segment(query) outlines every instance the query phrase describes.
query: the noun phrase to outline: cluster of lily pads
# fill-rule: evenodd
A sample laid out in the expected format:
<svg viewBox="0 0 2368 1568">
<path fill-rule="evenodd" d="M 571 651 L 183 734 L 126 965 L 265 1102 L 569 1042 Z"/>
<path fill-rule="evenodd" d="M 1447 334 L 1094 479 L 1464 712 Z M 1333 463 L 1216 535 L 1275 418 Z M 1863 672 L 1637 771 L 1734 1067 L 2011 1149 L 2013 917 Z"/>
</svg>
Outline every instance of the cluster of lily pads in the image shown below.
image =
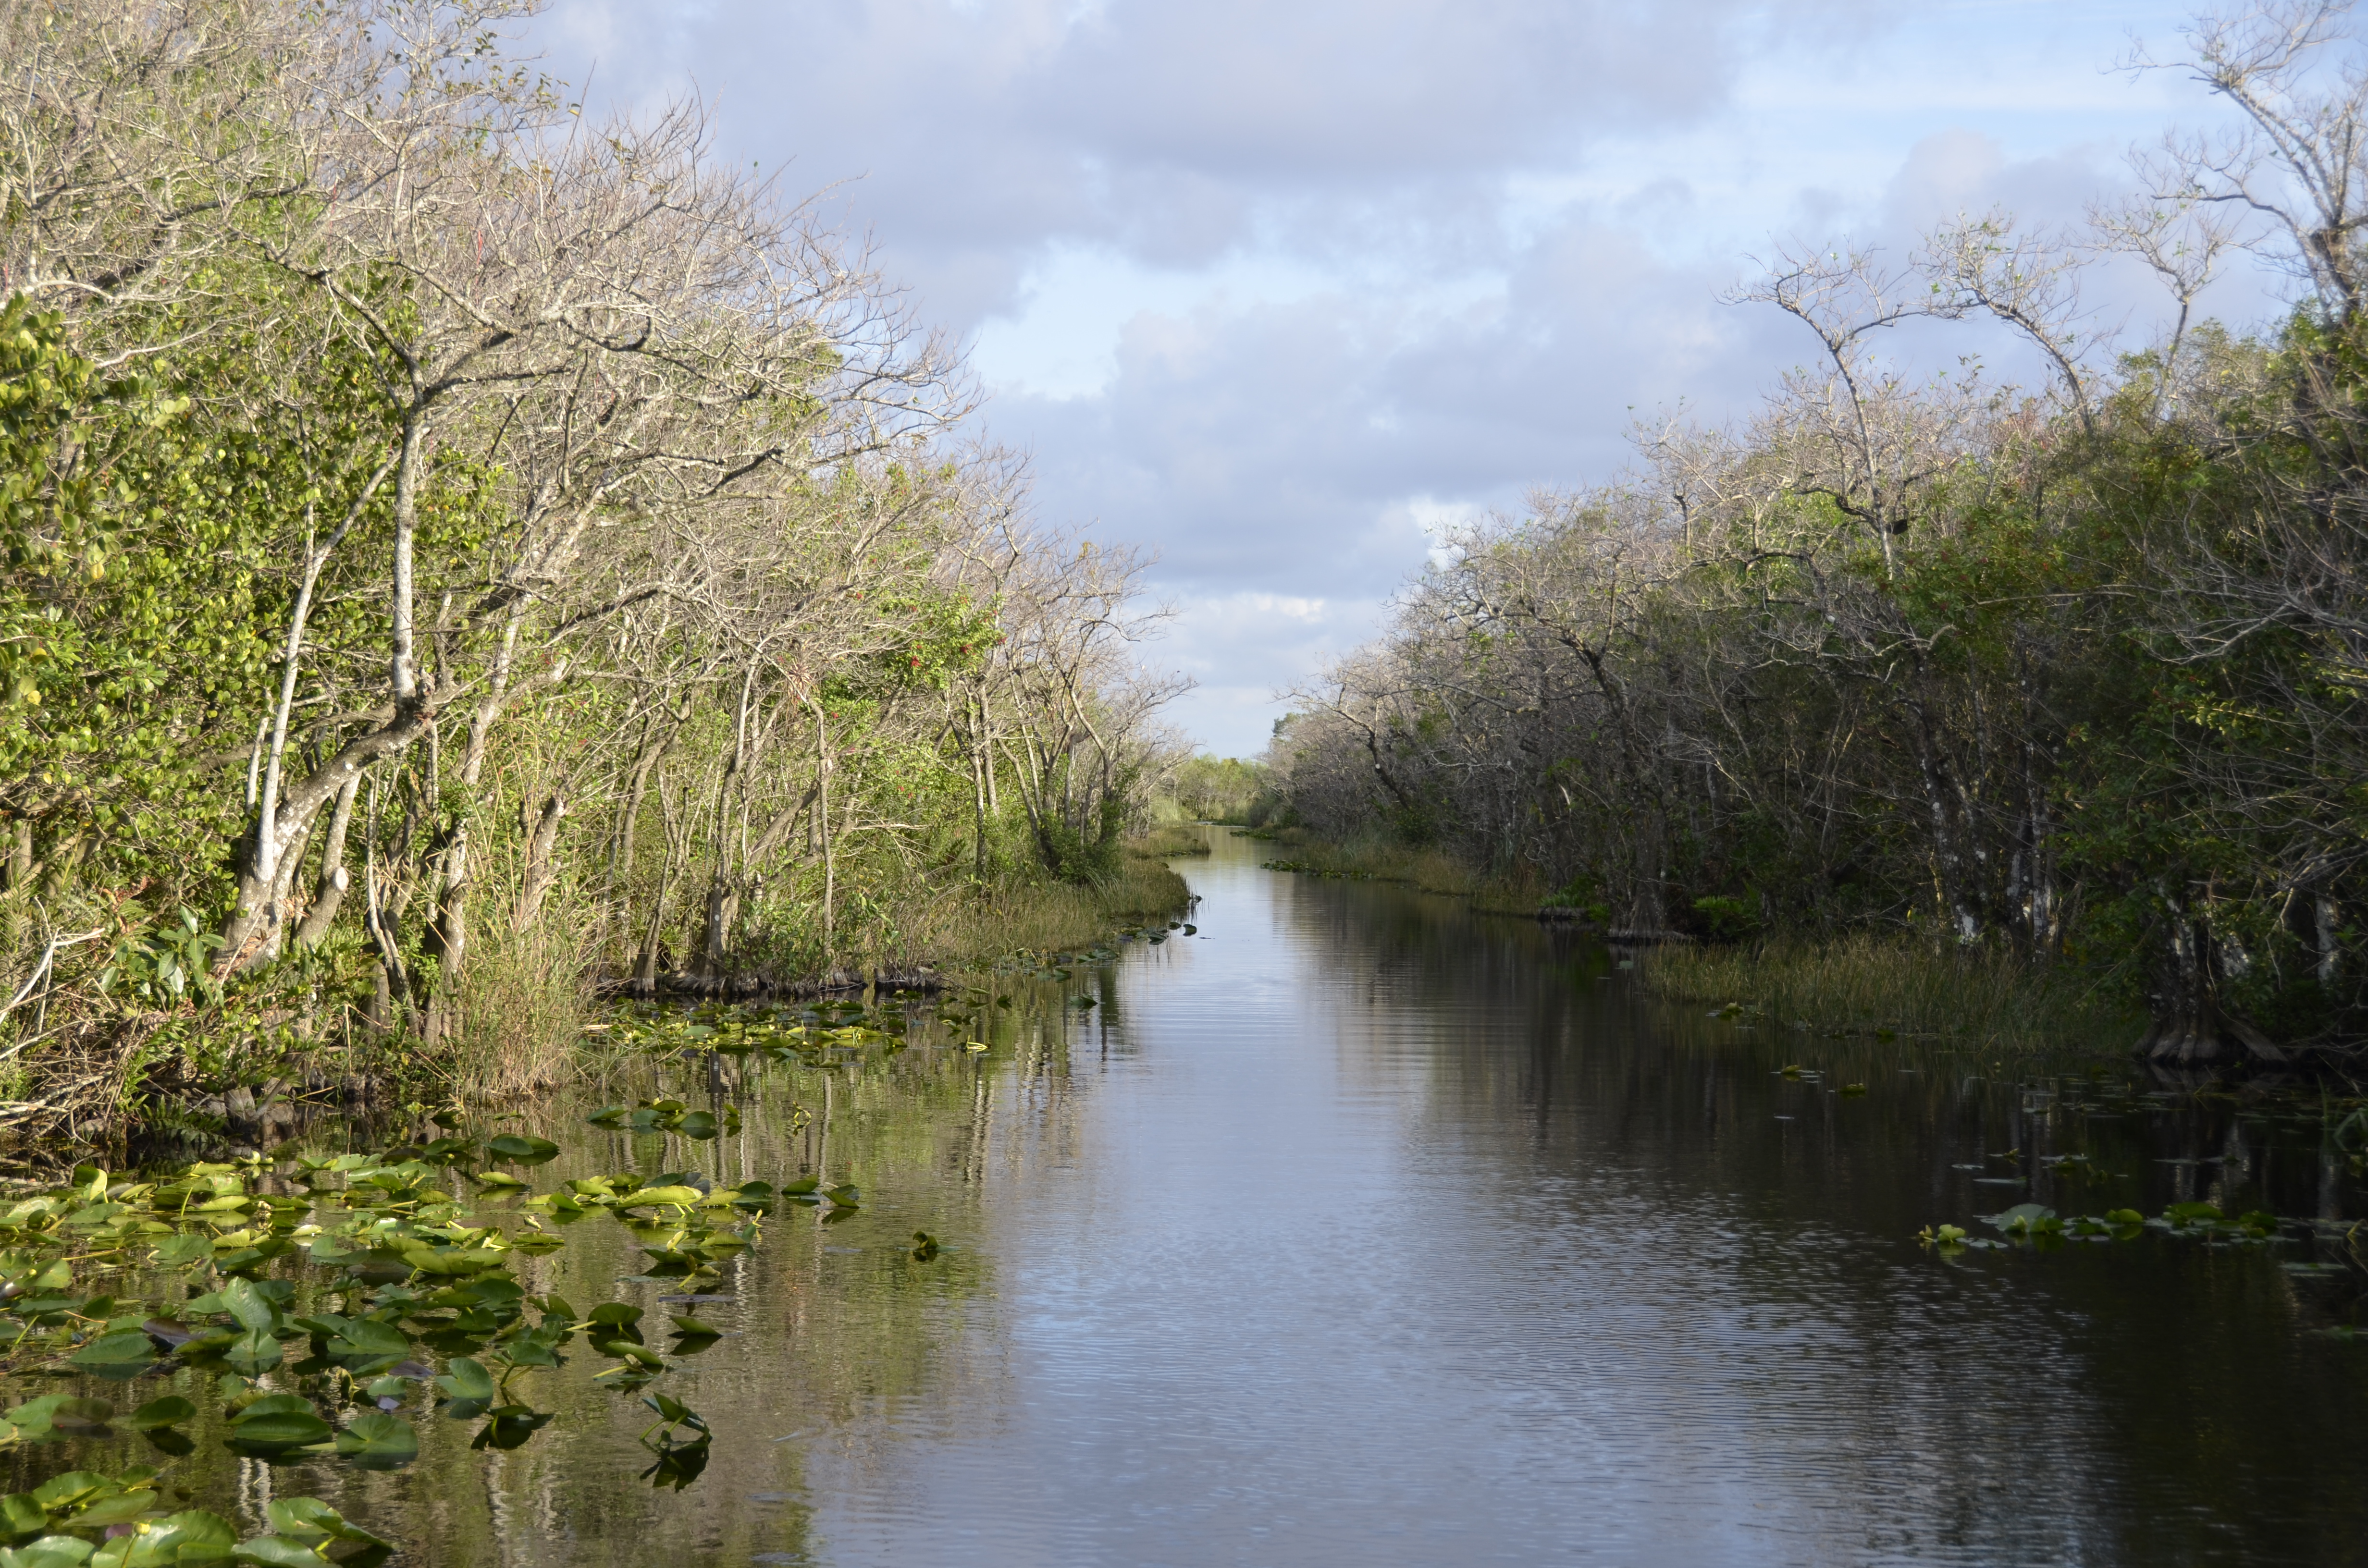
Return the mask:
<svg viewBox="0 0 2368 1568">
<path fill-rule="evenodd" d="M 600 1029 L 626 1045 L 652 1053 L 693 1051 L 758 1056 L 790 1066 L 827 1067 L 851 1061 L 871 1051 L 902 1049 L 906 1023 L 900 1009 L 825 1002 L 799 1006 L 759 1002 L 710 1003 L 689 1008 L 662 1004 L 632 1004 L 620 1008 Z"/>
<path fill-rule="evenodd" d="M 274 1500 L 266 1506 L 271 1530 L 242 1540 L 228 1521 L 205 1510 L 168 1511 L 156 1470 L 135 1466 L 113 1477 L 75 1471 L 53 1478 L 30 1493 L 8 1496 L 0 1527 L 23 1544 L 0 1549 L 0 1568 L 176 1568 L 180 1565 L 248 1563 L 267 1568 L 319 1568 L 324 1563 L 372 1568 L 392 1554 L 392 1544 L 354 1524 L 322 1501 L 305 1497 Z"/>
<path fill-rule="evenodd" d="M 2123 1242 L 2137 1239 L 2149 1229 L 2220 1243 L 2260 1244 L 2277 1239 L 2280 1221 L 2267 1210 L 2253 1210 L 2232 1218 L 2208 1201 L 2173 1204 L 2151 1220 L 2136 1210 L 2116 1209 L 2100 1215 L 2062 1217 L 2053 1209 L 2034 1203 L 2019 1203 L 1997 1214 L 1975 1217 L 1999 1232 L 2004 1241 L 1972 1237 L 1964 1228 L 1951 1224 L 1929 1225 L 1918 1234 L 1918 1241 L 1947 1256 L 1968 1249 L 1998 1248 L 2015 1241 L 2044 1247 L 2069 1241 Z"/>
<path fill-rule="evenodd" d="M 532 1295 L 514 1275 L 516 1260 L 564 1247 L 564 1229 L 601 1210 L 627 1230 L 643 1256 L 639 1279 L 670 1283 L 694 1300 L 704 1280 L 759 1239 L 764 1217 L 782 1201 L 829 1207 L 829 1218 L 853 1212 L 860 1195 L 811 1179 L 719 1187 L 699 1173 L 588 1176 L 537 1192 L 525 1174 L 561 1153 L 550 1140 L 508 1133 L 484 1141 L 452 1135 L 375 1153 L 299 1157 L 281 1174 L 261 1159 L 191 1165 L 162 1179 L 123 1179 L 85 1165 L 64 1187 L 0 1200 L 0 1374 L 49 1373 L 125 1382 L 159 1370 L 198 1371 L 217 1401 L 224 1445 L 257 1459 L 334 1457 L 364 1468 L 399 1468 L 417 1456 L 420 1437 L 404 1411 L 422 1407 L 479 1425 L 472 1447 L 515 1449 L 552 1418 L 529 1401 L 532 1375 L 560 1366 L 576 1343 L 610 1363 L 593 1381 L 637 1395 L 655 1417 L 642 1437 L 654 1485 L 686 1486 L 704 1467 L 711 1433 L 697 1413 L 648 1385 L 681 1358 L 715 1344 L 719 1331 L 692 1314 L 677 1315 L 663 1350 L 645 1338 L 643 1308 L 612 1301 L 582 1311 L 557 1294 Z M 128 1568 L 217 1562 L 286 1565 L 382 1559 L 388 1545 L 313 1499 L 273 1504 L 271 1533 L 242 1541 L 218 1516 L 182 1508 L 156 1469 L 139 1466 L 110 1476 L 75 1470 L 0 1500 L 0 1568 Z M 190 1454 L 197 1403 L 172 1393 L 119 1414 L 108 1399 L 47 1395 L 0 1412 L 0 1449 L 132 1430 L 167 1459 Z M 734 1119 L 664 1099 L 603 1108 L 596 1125 L 712 1138 Z"/>
</svg>

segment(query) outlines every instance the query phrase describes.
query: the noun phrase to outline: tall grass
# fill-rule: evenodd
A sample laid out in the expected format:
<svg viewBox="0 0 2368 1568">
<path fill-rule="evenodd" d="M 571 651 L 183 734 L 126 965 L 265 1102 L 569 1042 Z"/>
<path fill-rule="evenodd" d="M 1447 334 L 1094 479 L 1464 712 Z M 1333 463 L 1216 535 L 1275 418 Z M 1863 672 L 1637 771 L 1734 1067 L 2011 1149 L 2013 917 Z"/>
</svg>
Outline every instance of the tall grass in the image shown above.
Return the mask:
<svg viewBox="0 0 2368 1568">
<path fill-rule="evenodd" d="M 428 1066 L 448 1074 L 456 1091 L 472 1096 L 505 1098 L 549 1087 L 576 1075 L 575 1052 L 597 1007 L 590 959 L 596 949 L 590 916 L 572 901 L 554 892 L 532 929 L 514 932 L 506 919 L 489 920 L 490 928 L 476 936 L 462 979 L 457 1017 L 445 1052 Z"/>
<path fill-rule="evenodd" d="M 2016 1051 L 2064 1047 L 2127 1048 L 2143 1033 L 2143 1018 L 2100 994 L 2093 982 L 2065 971 L 2034 971 L 2010 956 L 1984 949 L 1941 949 L 1922 942 L 1861 933 L 1823 940 L 1781 937 L 1749 947 L 1675 947 L 1652 949 L 1637 966 L 1647 991 L 1673 1001 L 1740 1005 L 1760 1010 L 1770 1023 L 1857 1031 L 1884 1031 Z"/>
<path fill-rule="evenodd" d="M 1420 891 L 1464 898 L 1484 912 L 1531 915 L 1538 909 L 1548 890 L 1532 868 L 1520 865 L 1497 873 L 1477 870 L 1453 856 L 1436 848 L 1409 846 L 1380 834 L 1337 841 L 1317 839 L 1302 829 L 1284 828 L 1269 835 L 1281 846 L 1276 857 L 1314 871 L 1364 877 L 1409 884 Z"/>
<path fill-rule="evenodd" d="M 1019 950 L 1055 950 L 1090 947 L 1121 926 L 1175 917 L 1185 909 L 1191 895 L 1184 881 L 1156 858 L 1129 851 L 1115 874 L 1098 883 L 1009 882 L 985 893 L 944 901 L 926 927 L 911 931 L 913 953 L 921 961 L 954 971 L 981 965 Z"/>
<path fill-rule="evenodd" d="M 1178 820 L 1159 822 L 1127 842 L 1126 848 L 1130 854 L 1155 858 L 1179 856 L 1209 855 L 1213 852 L 1209 835 L 1212 832 L 1224 830 L 1204 827 L 1192 823 Z"/>
<path fill-rule="evenodd" d="M 591 914 L 555 892 L 534 929 L 518 934 L 499 920 L 477 937 L 461 987 L 460 1004 L 443 1048 L 432 1057 L 406 1062 L 465 1096 L 499 1100 L 604 1073 L 601 1039 L 585 1028 L 599 1016 L 590 957 L 597 952 Z M 953 972 L 983 966 L 1019 950 L 1090 948 L 1120 927 L 1174 917 L 1190 903 L 1189 888 L 1161 859 L 1129 849 L 1115 873 L 1097 883 L 1008 881 L 986 892 L 962 891 L 896 913 L 892 949 L 844 957 L 861 970 L 923 966 Z"/>
</svg>

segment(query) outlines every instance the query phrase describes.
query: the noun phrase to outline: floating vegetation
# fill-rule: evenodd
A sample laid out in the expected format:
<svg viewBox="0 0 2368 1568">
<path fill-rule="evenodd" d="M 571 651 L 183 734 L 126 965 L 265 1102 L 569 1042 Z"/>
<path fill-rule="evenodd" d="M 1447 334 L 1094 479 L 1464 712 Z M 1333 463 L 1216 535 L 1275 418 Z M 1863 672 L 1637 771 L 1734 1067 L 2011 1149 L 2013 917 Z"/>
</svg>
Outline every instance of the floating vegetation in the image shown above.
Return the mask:
<svg viewBox="0 0 2368 1568">
<path fill-rule="evenodd" d="M 2129 1242 L 2152 1230 L 2223 1244 L 2263 1244 L 2280 1239 L 2280 1221 L 2270 1212 L 2253 1210 L 2231 1220 L 2215 1205 L 2200 1201 L 2172 1204 L 2153 1220 L 2132 1209 L 2115 1209 L 2104 1214 L 2063 1218 L 2052 1208 L 2027 1202 L 1977 1219 L 2000 1232 L 2004 1241 L 1972 1238 L 1962 1227 L 1947 1224 L 1924 1227 L 1916 1239 L 1946 1256 L 1969 1249 L 1998 1248 L 2017 1242 L 2043 1248 L 2069 1241 Z"/>
<path fill-rule="evenodd" d="M 609 1020 L 605 1033 L 620 1046 L 655 1055 L 689 1051 L 762 1056 L 788 1066 L 833 1067 L 870 1051 L 902 1050 L 909 1026 L 903 1006 L 824 1001 L 801 1005 L 757 1002 L 704 1004 L 688 1008 L 648 1002 L 624 1005 Z M 685 1131 L 677 1122 L 650 1120 L 633 1131 Z"/>
<path fill-rule="evenodd" d="M 720 1187 L 701 1173 L 593 1175 L 536 1193 L 524 1175 L 563 1152 L 547 1139 L 506 1133 L 484 1140 L 451 1135 L 372 1153 L 190 1165 L 157 1179 L 124 1179 L 85 1165 L 64 1187 L 18 1197 L 0 1210 L 0 1374 L 52 1373 L 118 1382 L 179 1369 L 202 1373 L 229 1449 L 256 1460 L 334 1459 L 362 1469 L 400 1469 L 421 1451 L 413 1412 L 478 1423 L 472 1448 L 518 1449 L 553 1418 L 532 1402 L 536 1374 L 559 1368 L 575 1346 L 609 1363 L 593 1382 L 639 1398 L 657 1418 L 642 1435 L 652 1485 L 681 1488 L 700 1473 L 713 1434 L 695 1411 L 648 1385 L 719 1338 L 714 1327 L 686 1312 L 663 1349 L 647 1342 L 642 1307 L 611 1301 L 583 1311 L 556 1294 L 531 1295 L 512 1272 L 516 1260 L 564 1248 L 563 1229 L 599 1211 L 625 1229 L 642 1254 L 640 1279 L 676 1283 L 689 1303 L 725 1261 L 759 1242 L 765 1217 L 782 1202 L 852 1211 L 860 1193 L 812 1178 Z M 382 1562 L 390 1546 L 313 1498 L 273 1502 L 270 1534 L 242 1541 L 217 1515 L 179 1509 L 159 1469 L 138 1466 L 108 1476 L 76 1469 L 0 1500 L 0 1568 L 127 1568 L 232 1561 L 269 1565 Z M 200 1415 L 194 1400 L 173 1393 L 130 1408 L 103 1398 L 41 1396 L 0 1412 L 0 1449 L 132 1430 L 168 1460 L 195 1450 L 179 1428 Z M 737 1120 L 662 1099 L 596 1112 L 595 1124 L 711 1139 Z M 800 1056 L 840 1043 L 837 1029 L 793 1036 L 780 1047 Z"/>
<path fill-rule="evenodd" d="M 1334 869 L 1312 863 L 1287 859 L 1275 859 L 1261 862 L 1261 869 L 1275 871 L 1294 873 L 1336 880 L 1373 880 L 1374 873 L 1357 869 Z"/>
</svg>

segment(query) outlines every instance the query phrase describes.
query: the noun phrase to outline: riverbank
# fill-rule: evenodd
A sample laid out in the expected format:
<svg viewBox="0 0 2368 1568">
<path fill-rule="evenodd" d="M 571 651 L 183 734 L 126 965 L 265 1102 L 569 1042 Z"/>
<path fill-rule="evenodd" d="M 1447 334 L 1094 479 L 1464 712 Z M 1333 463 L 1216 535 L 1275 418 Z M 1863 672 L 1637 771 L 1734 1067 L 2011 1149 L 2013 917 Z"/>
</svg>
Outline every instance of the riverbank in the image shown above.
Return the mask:
<svg viewBox="0 0 2368 1568">
<path fill-rule="evenodd" d="M 2063 972 L 2038 973 L 2007 955 L 1988 950 L 1940 949 L 1914 939 L 1856 933 L 1818 940 L 1785 937 L 1747 945 L 1669 946 L 1645 950 L 1634 962 L 1646 992 L 1672 1003 L 1709 1004 L 1737 1016 L 1756 1016 L 1773 1028 L 1972 1045 L 1979 1049 L 2020 1053 L 2070 1047 L 2125 1052 L 2138 1042 L 2146 1024 L 2143 1013 L 2112 998 L 2093 978 Z"/>
<path fill-rule="evenodd" d="M 196 990 L 176 1008 L 88 1016 L 67 1037 L 74 1071 L 17 1085 L 6 1106 L 39 1134 L 17 1133 L 4 1157 L 70 1163 L 78 1152 L 145 1140 L 268 1146 L 301 1122 L 324 1115 L 370 1115 L 404 1103 L 522 1103 L 579 1084 L 607 1062 L 598 1036 L 613 1006 L 600 979 L 598 944 L 583 923 L 556 918 L 536 931 L 490 939 L 475 953 L 461 993 L 433 1047 L 404 1029 L 370 1029 L 333 995 L 315 991 L 311 1007 Z M 1157 840 L 1129 844 L 1111 875 L 1087 883 L 1019 879 L 916 899 L 882 927 L 894 934 L 825 971 L 778 977 L 768 988 L 789 995 L 897 984 L 962 984 L 1017 953 L 1087 949 L 1127 928 L 1182 915 L 1191 892 L 1161 857 L 1177 852 Z"/>
<path fill-rule="evenodd" d="M 1252 830 L 1223 829 L 1277 846 L 1269 858 L 1278 869 L 1404 884 L 1421 892 L 1464 899 L 1476 913 L 1533 916 L 1549 892 L 1527 867 L 1503 874 L 1480 872 L 1452 855 L 1437 849 L 1410 847 L 1379 835 L 1338 841 L 1321 838 L 1300 827 Z"/>
<path fill-rule="evenodd" d="M 919 989 L 972 980 L 1015 953 L 1087 948 L 1129 926 L 1179 915 L 1191 902 L 1190 887 L 1160 858 L 1170 851 L 1154 841 L 1129 841 L 1113 872 L 1099 881 L 1078 882 L 1016 879 L 916 900 L 874 929 L 892 934 L 828 967 L 768 977 L 762 990 L 785 995 L 858 992 L 874 985 Z M 406 1054 L 403 1065 L 438 1094 L 457 1098 L 515 1097 L 554 1089 L 581 1077 L 588 1027 L 603 1021 L 610 1005 L 587 970 L 540 977 L 533 970 L 509 964 L 493 971 L 510 979 L 500 995 L 481 994 L 476 1017 L 484 1022 L 463 1028 L 450 1061 L 433 1064 Z M 661 990 L 689 993 L 699 987 L 676 983 Z"/>
<path fill-rule="evenodd" d="M 1958 1042 L 2018 1052 L 2070 1047 L 2123 1051 L 2144 1035 L 2146 1017 L 2097 978 L 2061 971 L 2044 974 L 1993 949 L 1941 949 L 1909 937 L 1859 932 L 1823 937 L 1780 936 L 1737 944 L 1677 942 L 1640 949 L 1633 961 L 1647 993 L 1670 1003 L 1706 1004 L 1802 1029 Z M 1388 881 L 1464 901 L 1474 912 L 1565 921 L 1600 936 L 1612 936 L 1584 913 L 1547 902 L 1554 896 L 1527 867 L 1503 875 L 1481 872 L 1439 848 L 1413 848 L 1379 838 L 1330 842 L 1303 829 L 1289 828 L 1246 835 L 1275 846 L 1269 866 L 1315 875 Z"/>
</svg>

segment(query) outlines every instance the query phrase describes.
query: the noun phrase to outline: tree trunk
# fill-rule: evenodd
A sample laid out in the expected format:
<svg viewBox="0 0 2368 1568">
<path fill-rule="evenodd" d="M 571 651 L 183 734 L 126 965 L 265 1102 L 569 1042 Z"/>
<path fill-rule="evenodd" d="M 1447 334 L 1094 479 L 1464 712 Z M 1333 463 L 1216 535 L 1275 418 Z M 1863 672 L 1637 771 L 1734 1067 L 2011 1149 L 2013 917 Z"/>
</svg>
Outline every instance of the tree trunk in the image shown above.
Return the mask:
<svg viewBox="0 0 2368 1568">
<path fill-rule="evenodd" d="M 225 978 L 278 954 L 285 901 L 294 865 L 289 850 L 308 834 L 320 810 L 378 760 L 402 752 L 431 724 L 443 705 L 459 693 L 449 678 L 424 691 L 416 691 L 399 699 L 379 725 L 348 742 L 324 765 L 286 790 L 268 823 L 259 817 L 252 831 L 241 834 L 234 905 L 223 926 L 215 961 L 215 973 Z M 259 851 L 268 834 L 273 846 L 268 859 Z"/>
<path fill-rule="evenodd" d="M 351 881 L 343 858 L 350 821 L 360 781 L 359 775 L 348 779 L 337 796 L 324 846 L 315 898 L 300 926 L 294 939 L 300 948 L 310 949 L 318 946 L 334 922 Z"/>
<path fill-rule="evenodd" d="M 2189 1065 L 2239 1062 L 2283 1062 L 2289 1058 L 2251 1023 L 2222 1006 L 2220 996 L 2221 966 L 2218 948 L 2206 917 L 2194 914 L 2166 894 L 2171 918 L 2153 1024 L 2138 1046 L 2139 1053 L 2157 1063 Z"/>
<path fill-rule="evenodd" d="M 528 853 L 518 899 L 513 920 L 514 931 L 526 933 L 537 924 L 543 901 L 557 880 L 555 842 L 559 823 L 567 813 L 562 796 L 555 791 L 545 801 L 529 835 Z"/>
</svg>

